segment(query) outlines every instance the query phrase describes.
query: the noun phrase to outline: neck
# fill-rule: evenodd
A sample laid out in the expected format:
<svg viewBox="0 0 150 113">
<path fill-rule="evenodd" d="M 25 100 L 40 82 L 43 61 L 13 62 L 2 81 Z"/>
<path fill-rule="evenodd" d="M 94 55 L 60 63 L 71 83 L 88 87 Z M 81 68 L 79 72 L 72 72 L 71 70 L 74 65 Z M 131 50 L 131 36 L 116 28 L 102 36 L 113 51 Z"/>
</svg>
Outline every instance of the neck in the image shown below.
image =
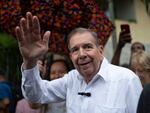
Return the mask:
<svg viewBox="0 0 150 113">
<path fill-rule="evenodd" d="M 88 75 L 84 76 L 84 79 L 87 84 L 94 78 L 95 74 L 93 75 Z"/>
</svg>

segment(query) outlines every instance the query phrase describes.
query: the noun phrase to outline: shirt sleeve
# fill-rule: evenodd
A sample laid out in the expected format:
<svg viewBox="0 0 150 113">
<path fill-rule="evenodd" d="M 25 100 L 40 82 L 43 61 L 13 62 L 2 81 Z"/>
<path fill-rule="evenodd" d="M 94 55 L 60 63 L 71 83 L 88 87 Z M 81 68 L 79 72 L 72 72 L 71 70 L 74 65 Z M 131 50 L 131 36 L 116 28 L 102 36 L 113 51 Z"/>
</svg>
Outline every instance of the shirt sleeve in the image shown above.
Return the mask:
<svg viewBox="0 0 150 113">
<path fill-rule="evenodd" d="M 138 77 L 135 75 L 134 76 L 130 81 L 129 80 L 127 95 L 127 113 L 136 113 L 137 109 L 137 107 L 140 95 L 142 90 L 142 86 L 140 81 Z"/>
<path fill-rule="evenodd" d="M 21 85 L 23 95 L 26 99 L 32 102 L 39 103 L 44 103 L 55 102 L 64 101 L 66 97 L 66 89 L 67 91 L 66 85 L 67 81 L 66 77 L 65 77 L 55 80 L 52 81 L 42 80 L 40 76 L 38 66 L 35 66 L 34 68 L 26 70 L 22 70 L 22 87 Z"/>
</svg>

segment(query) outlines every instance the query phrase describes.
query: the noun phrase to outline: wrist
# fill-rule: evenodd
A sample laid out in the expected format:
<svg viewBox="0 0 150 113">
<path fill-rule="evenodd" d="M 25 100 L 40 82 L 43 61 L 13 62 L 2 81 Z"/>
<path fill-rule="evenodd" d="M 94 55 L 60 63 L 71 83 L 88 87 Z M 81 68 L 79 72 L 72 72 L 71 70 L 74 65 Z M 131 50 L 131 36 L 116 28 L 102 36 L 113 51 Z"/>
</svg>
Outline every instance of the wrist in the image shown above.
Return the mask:
<svg viewBox="0 0 150 113">
<path fill-rule="evenodd" d="M 123 48 L 124 46 L 124 44 L 123 43 L 119 43 L 118 46 L 119 48 Z"/>
<path fill-rule="evenodd" d="M 23 60 L 23 66 L 22 64 L 23 69 L 30 69 L 36 66 L 37 64 L 37 60 Z"/>
</svg>

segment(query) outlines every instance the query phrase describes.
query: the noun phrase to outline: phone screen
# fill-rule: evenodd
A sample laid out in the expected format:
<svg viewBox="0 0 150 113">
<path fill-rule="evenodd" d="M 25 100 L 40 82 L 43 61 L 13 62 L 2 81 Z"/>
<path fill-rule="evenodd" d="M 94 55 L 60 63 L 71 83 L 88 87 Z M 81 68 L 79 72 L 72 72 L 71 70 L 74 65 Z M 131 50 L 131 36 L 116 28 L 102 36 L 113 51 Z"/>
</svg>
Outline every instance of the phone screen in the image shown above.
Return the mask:
<svg viewBox="0 0 150 113">
<path fill-rule="evenodd" d="M 127 24 L 123 24 L 119 27 L 121 27 L 121 30 L 127 33 L 130 33 L 130 26 Z"/>
</svg>

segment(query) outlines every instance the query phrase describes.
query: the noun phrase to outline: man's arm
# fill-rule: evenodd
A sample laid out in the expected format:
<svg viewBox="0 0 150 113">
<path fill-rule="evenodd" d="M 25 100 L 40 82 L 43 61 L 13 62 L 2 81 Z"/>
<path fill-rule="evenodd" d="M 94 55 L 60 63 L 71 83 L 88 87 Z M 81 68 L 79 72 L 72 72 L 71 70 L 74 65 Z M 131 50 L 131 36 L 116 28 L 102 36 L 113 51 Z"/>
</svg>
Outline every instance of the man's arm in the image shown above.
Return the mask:
<svg viewBox="0 0 150 113">
<path fill-rule="evenodd" d="M 22 91 L 23 95 L 25 98 L 26 99 L 32 103 L 37 103 L 42 104 L 51 102 L 55 102 L 64 101 L 66 98 L 66 93 L 67 87 L 66 89 L 67 81 L 68 77 L 66 76 L 62 78 L 55 80 L 52 81 L 42 80 L 40 76 L 38 66 L 35 66 L 34 68 L 22 71 Z"/>
<path fill-rule="evenodd" d="M 38 88 L 37 89 L 41 87 L 39 81 L 40 83 L 40 78 L 38 68 L 36 68 L 37 62 L 37 61 L 41 56 L 45 54 L 45 53 L 48 49 L 48 45 L 50 33 L 49 31 L 45 32 L 45 33 L 42 38 L 40 32 L 40 25 L 37 16 L 31 16 L 33 15 L 29 12 L 26 13 L 26 18 L 21 18 L 20 20 L 20 24 L 15 29 L 17 39 L 20 51 L 23 59 L 22 72 L 22 90 L 23 94 L 26 98 L 30 98 L 32 101 L 32 99 L 36 100 L 38 99 L 35 99 L 40 97 L 40 94 L 36 96 L 36 95 L 33 94 L 37 94 L 38 90 L 34 90 L 36 89 L 35 87 L 37 86 Z"/>
</svg>

